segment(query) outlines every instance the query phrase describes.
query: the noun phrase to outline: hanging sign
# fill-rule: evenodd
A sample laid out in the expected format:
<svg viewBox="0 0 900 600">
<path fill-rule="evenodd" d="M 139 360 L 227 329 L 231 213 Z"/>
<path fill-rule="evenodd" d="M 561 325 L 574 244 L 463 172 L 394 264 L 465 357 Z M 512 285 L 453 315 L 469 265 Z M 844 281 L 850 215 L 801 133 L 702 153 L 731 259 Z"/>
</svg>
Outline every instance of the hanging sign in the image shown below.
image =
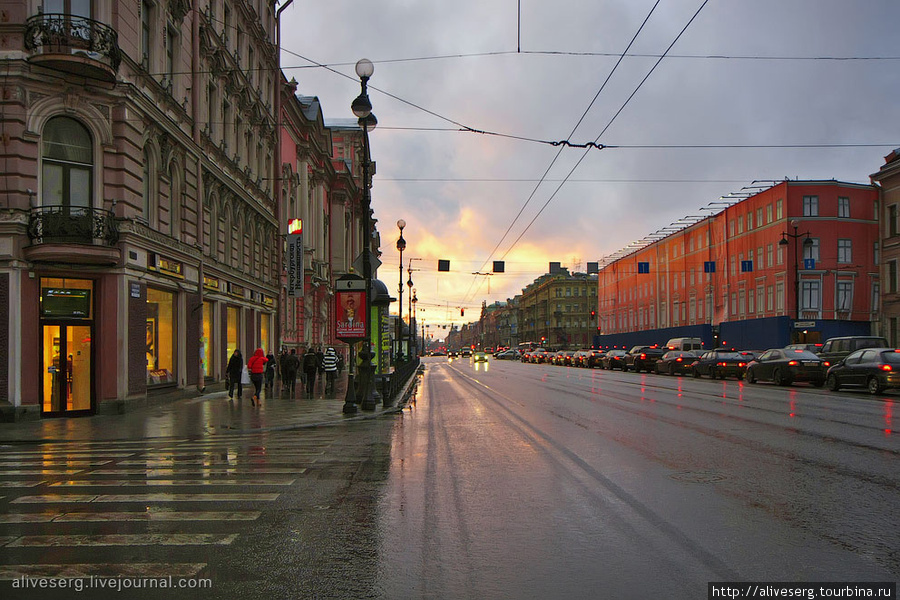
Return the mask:
<svg viewBox="0 0 900 600">
<path fill-rule="evenodd" d="M 303 296 L 304 290 L 303 271 L 304 273 L 303 256 L 302 233 L 293 233 L 288 235 L 288 259 L 287 264 L 288 286 L 288 297 L 298 297 Z"/>
</svg>

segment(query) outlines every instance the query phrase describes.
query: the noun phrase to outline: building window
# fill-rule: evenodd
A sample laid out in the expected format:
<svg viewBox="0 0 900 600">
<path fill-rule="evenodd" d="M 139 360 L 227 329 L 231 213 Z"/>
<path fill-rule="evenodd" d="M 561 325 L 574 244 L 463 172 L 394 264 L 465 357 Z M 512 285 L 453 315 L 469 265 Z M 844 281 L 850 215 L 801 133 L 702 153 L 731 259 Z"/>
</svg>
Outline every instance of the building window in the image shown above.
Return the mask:
<svg viewBox="0 0 900 600">
<path fill-rule="evenodd" d="M 811 195 L 809 196 L 803 196 L 803 216 L 818 216 L 818 196 Z"/>
<path fill-rule="evenodd" d="M 852 303 L 853 285 L 852 281 L 838 281 L 836 287 L 836 311 L 851 311 Z"/>
<path fill-rule="evenodd" d="M 767 223 L 771 223 L 773 220 L 773 208 L 772 204 L 770 204 L 766 206 L 766 219 Z"/>
<path fill-rule="evenodd" d="M 820 281 L 817 280 L 813 281 L 801 281 L 801 310 L 808 311 L 819 311 L 821 306 L 820 285 Z"/>
<path fill-rule="evenodd" d="M 897 236 L 898 234 L 898 210 L 896 204 L 893 204 L 888 207 L 888 233 L 890 237 Z"/>
<path fill-rule="evenodd" d="M 740 317 L 743 318 L 746 313 L 746 298 L 744 290 L 740 290 L 738 294 L 738 312 Z"/>
<path fill-rule="evenodd" d="M 145 70 L 150 70 L 152 45 L 151 42 L 151 32 L 152 12 L 153 6 L 148 0 L 143 0 L 141 4 L 141 51 L 142 55 L 141 64 Z"/>
<path fill-rule="evenodd" d="M 764 286 L 758 286 L 756 296 L 757 296 L 756 305 L 757 312 L 762 315 L 765 311 L 764 307 L 765 297 L 765 290 Z"/>
<path fill-rule="evenodd" d="M 211 352 L 213 347 L 213 303 L 208 301 L 203 301 L 203 309 L 202 334 L 200 349 L 201 371 L 205 378 L 213 376 L 213 372 L 212 368 L 213 364 Z"/>
<path fill-rule="evenodd" d="M 847 197 L 838 197 L 838 217 L 845 218 L 850 218 L 850 199 Z"/>
<path fill-rule="evenodd" d="M 179 36 L 177 29 L 173 28 L 167 28 L 166 35 L 166 78 L 163 86 L 168 88 L 170 94 L 174 94 L 174 82 L 176 55 Z"/>
<path fill-rule="evenodd" d="M 896 259 L 888 262 L 888 282 L 887 289 L 888 293 L 897 293 L 898 273 L 898 267 Z"/>
<path fill-rule="evenodd" d="M 767 267 L 771 268 L 774 264 L 773 248 L 773 244 L 769 243 L 766 248 L 767 263 Z"/>
<path fill-rule="evenodd" d="M 92 205 L 93 144 L 88 130 L 76 120 L 66 117 L 54 117 L 47 122 L 43 134 L 42 144 L 41 187 L 41 205 L 62 207 L 67 210 L 75 208 L 88 208 Z"/>
<path fill-rule="evenodd" d="M 837 259 L 838 263 L 852 263 L 852 240 L 848 239 L 838 239 Z"/>
<path fill-rule="evenodd" d="M 767 293 L 766 310 L 771 313 L 774 309 L 775 304 L 774 303 L 774 286 L 767 286 Z"/>
<path fill-rule="evenodd" d="M 776 201 L 776 219 L 778 219 L 779 220 L 783 218 L 783 201 L 784 200 L 780 199 Z"/>
<path fill-rule="evenodd" d="M 756 222 L 757 220 L 756 227 L 760 227 L 764 225 L 763 216 L 763 210 L 761 207 L 757 209 L 756 214 Z"/>
<path fill-rule="evenodd" d="M 781 266 L 784 262 L 784 246 L 780 244 L 779 244 L 777 248 L 777 264 Z"/>
<path fill-rule="evenodd" d="M 872 313 L 876 313 L 880 312 L 880 282 L 873 282 L 872 287 L 871 310 Z"/>
<path fill-rule="evenodd" d="M 811 245 L 803 244 L 803 259 L 813 259 L 818 262 L 819 260 L 819 238 L 808 238 L 813 241 Z"/>
<path fill-rule="evenodd" d="M 880 247 L 879 242 L 874 242 L 873 247 L 873 254 L 874 264 L 876 265 L 880 264 Z"/>
<path fill-rule="evenodd" d="M 748 314 L 751 315 L 755 314 L 756 308 L 754 294 L 753 290 L 749 290 L 747 295 L 748 309 Z"/>
<path fill-rule="evenodd" d="M 147 368 L 147 385 L 154 385 L 176 382 L 175 367 L 175 346 L 177 321 L 175 311 L 175 294 L 153 288 L 147 288 L 147 331 L 146 348 Z"/>
<path fill-rule="evenodd" d="M 775 303 L 776 311 L 780 312 L 784 312 L 784 282 L 777 282 L 775 288 Z"/>
<path fill-rule="evenodd" d="M 748 232 L 754 228 L 754 223 L 753 214 L 752 212 L 748 212 L 746 216 L 746 228 Z"/>
</svg>

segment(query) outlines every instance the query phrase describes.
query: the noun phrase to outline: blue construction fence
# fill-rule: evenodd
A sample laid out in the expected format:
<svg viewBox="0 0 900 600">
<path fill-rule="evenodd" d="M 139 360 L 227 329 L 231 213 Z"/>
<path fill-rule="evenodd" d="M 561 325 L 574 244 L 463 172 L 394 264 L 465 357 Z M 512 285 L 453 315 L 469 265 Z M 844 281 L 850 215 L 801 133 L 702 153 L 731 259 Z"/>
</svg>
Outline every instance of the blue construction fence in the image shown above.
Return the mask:
<svg viewBox="0 0 900 600">
<path fill-rule="evenodd" d="M 811 342 L 823 342 L 832 337 L 872 334 L 870 322 L 838 320 L 795 321 L 785 316 L 725 322 L 716 327 L 709 324 L 674 327 L 594 336 L 593 346 L 600 349 L 623 348 L 627 349 L 636 345 L 664 345 L 669 339 L 681 337 L 696 337 L 701 339 L 704 348 L 722 347 L 758 350 L 783 347 L 796 341 Z"/>
</svg>

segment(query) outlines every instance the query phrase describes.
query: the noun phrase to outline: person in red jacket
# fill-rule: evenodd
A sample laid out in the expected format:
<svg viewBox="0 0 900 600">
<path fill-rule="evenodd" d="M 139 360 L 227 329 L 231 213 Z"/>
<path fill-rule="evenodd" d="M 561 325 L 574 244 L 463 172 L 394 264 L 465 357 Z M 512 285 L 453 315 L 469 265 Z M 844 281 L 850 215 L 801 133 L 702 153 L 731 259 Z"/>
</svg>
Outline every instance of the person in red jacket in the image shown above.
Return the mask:
<svg viewBox="0 0 900 600">
<path fill-rule="evenodd" d="M 262 348 L 258 348 L 250 359 L 248 359 L 247 364 L 251 380 L 255 388 L 255 393 L 250 402 L 255 406 L 260 400 L 261 389 L 264 377 L 265 365 L 268 361 Z"/>
</svg>

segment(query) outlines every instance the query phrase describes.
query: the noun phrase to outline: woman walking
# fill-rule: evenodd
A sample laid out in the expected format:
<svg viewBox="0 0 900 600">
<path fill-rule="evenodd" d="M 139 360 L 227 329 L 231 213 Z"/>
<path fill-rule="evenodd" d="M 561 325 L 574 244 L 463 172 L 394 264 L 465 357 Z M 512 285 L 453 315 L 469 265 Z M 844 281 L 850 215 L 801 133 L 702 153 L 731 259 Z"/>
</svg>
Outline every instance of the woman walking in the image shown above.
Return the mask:
<svg viewBox="0 0 900 600">
<path fill-rule="evenodd" d="M 255 392 L 251 400 L 251 404 L 255 406 L 260 400 L 260 396 L 264 377 L 265 366 L 268 361 L 262 348 L 258 348 L 253 355 L 247 362 L 251 380 L 255 388 Z"/>
<path fill-rule="evenodd" d="M 232 401 L 234 394 L 234 388 L 237 387 L 237 395 L 238 399 L 242 399 L 242 373 L 244 364 L 242 355 L 239 349 L 235 349 L 230 359 L 226 368 L 226 372 L 228 380 L 228 399 Z"/>
</svg>

